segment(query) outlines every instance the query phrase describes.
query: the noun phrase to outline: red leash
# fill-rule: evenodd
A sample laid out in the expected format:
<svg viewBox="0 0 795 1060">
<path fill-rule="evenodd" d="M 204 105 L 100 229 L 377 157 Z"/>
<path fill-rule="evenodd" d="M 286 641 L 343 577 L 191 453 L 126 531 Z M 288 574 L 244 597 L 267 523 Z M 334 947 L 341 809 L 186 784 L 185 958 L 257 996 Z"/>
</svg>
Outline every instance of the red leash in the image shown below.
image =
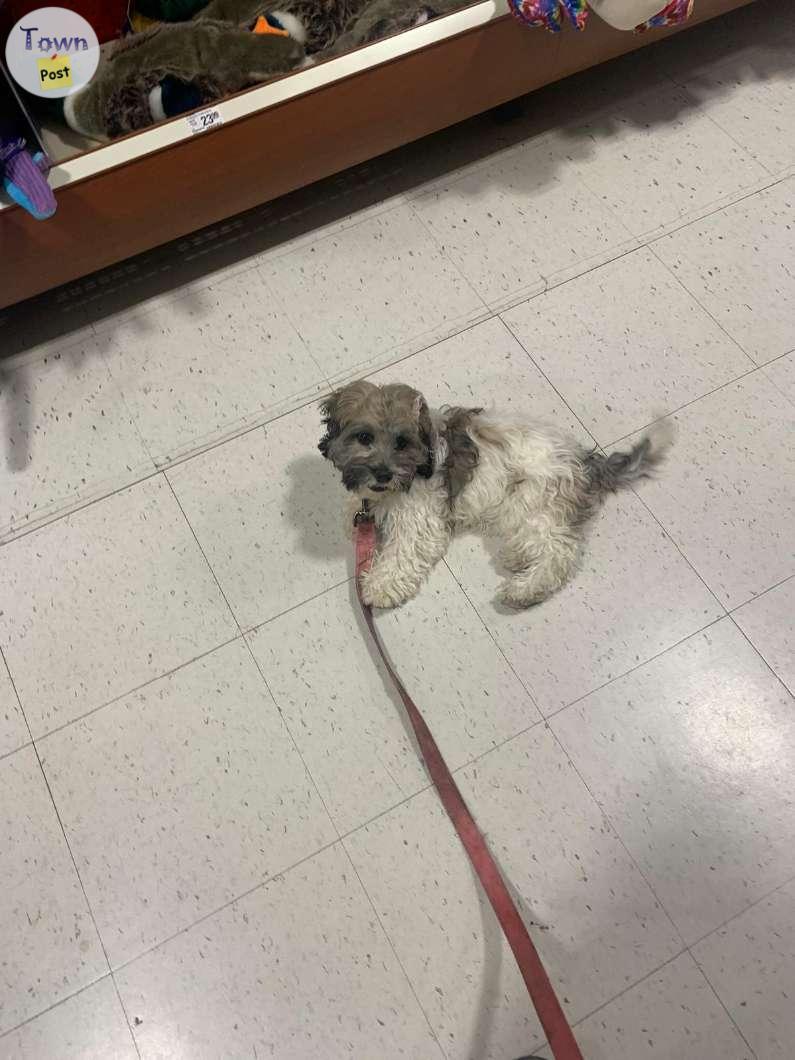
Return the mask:
<svg viewBox="0 0 795 1060">
<path fill-rule="evenodd" d="M 448 815 L 458 834 L 509 943 L 554 1056 L 555 1060 L 584 1060 L 535 947 L 485 841 L 456 784 L 422 715 L 390 663 L 377 632 L 370 607 L 363 602 L 359 577 L 370 569 L 376 545 L 376 530 L 373 517 L 366 511 L 366 503 L 355 519 L 355 551 L 357 595 L 367 626 L 386 669 L 400 696 L 411 722 L 427 769 Z"/>
</svg>

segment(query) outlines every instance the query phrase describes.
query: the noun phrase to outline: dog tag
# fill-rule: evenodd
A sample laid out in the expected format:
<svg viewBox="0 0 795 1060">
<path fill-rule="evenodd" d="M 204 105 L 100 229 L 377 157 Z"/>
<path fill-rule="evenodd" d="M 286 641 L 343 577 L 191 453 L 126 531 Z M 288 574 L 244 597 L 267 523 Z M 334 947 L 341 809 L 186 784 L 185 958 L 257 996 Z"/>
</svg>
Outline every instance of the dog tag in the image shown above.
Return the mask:
<svg viewBox="0 0 795 1060">
<path fill-rule="evenodd" d="M 192 135 L 208 131 L 223 124 L 223 119 L 221 114 L 218 109 L 212 108 L 206 110 L 193 113 L 187 115 L 186 120 Z"/>
</svg>

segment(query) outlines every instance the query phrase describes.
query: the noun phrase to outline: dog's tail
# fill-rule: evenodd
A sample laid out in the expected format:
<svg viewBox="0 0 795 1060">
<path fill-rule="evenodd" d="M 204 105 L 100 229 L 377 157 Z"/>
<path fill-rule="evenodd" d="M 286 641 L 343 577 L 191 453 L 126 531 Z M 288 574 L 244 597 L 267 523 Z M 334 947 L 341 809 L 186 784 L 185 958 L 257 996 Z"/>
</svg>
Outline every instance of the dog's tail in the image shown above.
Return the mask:
<svg viewBox="0 0 795 1060">
<path fill-rule="evenodd" d="M 639 479 L 652 476 L 665 457 L 674 440 L 674 428 L 670 419 L 662 419 L 651 427 L 643 437 L 627 451 L 615 451 L 606 456 L 596 451 L 589 452 L 584 461 L 586 470 L 594 487 L 600 492 L 613 491 L 630 485 Z"/>
</svg>

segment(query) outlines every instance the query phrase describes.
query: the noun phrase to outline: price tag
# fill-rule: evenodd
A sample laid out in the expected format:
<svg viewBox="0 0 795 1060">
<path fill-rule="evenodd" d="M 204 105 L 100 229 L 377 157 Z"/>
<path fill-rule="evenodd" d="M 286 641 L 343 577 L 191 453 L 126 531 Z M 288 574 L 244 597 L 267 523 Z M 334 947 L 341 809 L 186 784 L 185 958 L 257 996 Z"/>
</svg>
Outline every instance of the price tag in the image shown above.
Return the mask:
<svg viewBox="0 0 795 1060">
<path fill-rule="evenodd" d="M 221 114 L 218 109 L 213 108 L 202 111 L 193 113 L 186 116 L 186 120 L 192 135 L 208 131 L 223 124 L 223 119 Z"/>
</svg>

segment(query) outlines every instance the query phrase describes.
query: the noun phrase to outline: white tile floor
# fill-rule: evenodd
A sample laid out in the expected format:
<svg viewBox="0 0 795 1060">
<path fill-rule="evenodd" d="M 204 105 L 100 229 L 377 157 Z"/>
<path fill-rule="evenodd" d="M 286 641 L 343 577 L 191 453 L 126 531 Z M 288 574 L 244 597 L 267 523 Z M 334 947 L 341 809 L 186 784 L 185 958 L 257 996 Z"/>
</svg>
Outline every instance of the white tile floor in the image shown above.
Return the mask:
<svg viewBox="0 0 795 1060">
<path fill-rule="evenodd" d="M 0 589 L 0 1059 L 206 1058 L 500 1060 L 548 1052 L 515 968 L 354 618 L 338 485 L 317 451 L 316 396 L 357 372 L 420 385 L 434 402 L 478 403 L 555 420 L 584 441 L 610 446 L 664 415 L 677 420 L 679 440 L 663 476 L 607 503 L 593 525 L 581 574 L 553 600 L 521 616 L 494 607 L 497 574 L 479 542 L 459 540 L 416 602 L 378 620 L 393 657 L 421 705 L 508 875 L 588 1060 L 790 1060 L 795 1050 L 795 457 L 795 7 L 771 1 L 535 95 L 512 125 L 482 118 L 1 316 L 3 432 Z"/>
</svg>

